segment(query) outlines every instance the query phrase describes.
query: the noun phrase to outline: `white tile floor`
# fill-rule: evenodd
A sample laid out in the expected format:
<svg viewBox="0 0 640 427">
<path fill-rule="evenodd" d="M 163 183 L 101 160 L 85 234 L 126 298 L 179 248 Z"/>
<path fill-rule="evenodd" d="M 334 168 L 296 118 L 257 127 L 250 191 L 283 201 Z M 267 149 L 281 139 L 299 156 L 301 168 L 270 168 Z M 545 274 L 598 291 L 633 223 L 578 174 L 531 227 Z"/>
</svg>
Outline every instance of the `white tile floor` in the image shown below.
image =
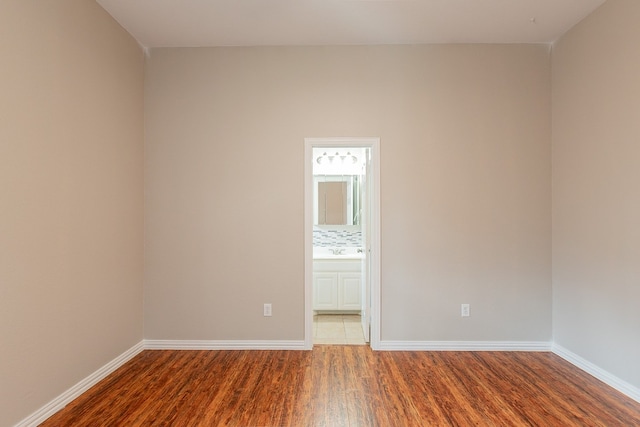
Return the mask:
<svg viewBox="0 0 640 427">
<path fill-rule="evenodd" d="M 361 324 L 360 315 L 356 314 L 316 314 L 314 318 L 313 326 L 314 336 L 313 340 L 314 344 L 335 344 L 358 345 L 366 345 Z"/>
</svg>

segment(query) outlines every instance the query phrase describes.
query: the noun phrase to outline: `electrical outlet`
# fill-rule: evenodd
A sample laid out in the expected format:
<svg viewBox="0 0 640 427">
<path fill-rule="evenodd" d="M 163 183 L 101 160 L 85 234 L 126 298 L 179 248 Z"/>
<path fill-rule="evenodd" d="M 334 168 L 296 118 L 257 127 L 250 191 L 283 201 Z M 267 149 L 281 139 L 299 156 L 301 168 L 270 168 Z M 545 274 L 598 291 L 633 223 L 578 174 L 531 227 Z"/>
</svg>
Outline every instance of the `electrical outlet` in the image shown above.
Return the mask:
<svg viewBox="0 0 640 427">
<path fill-rule="evenodd" d="M 470 304 L 462 304 L 461 307 L 461 316 L 464 317 L 469 317 L 470 315 Z"/>
<path fill-rule="evenodd" d="M 270 303 L 266 303 L 264 304 L 263 313 L 265 317 L 269 317 L 272 316 L 272 306 Z"/>
</svg>

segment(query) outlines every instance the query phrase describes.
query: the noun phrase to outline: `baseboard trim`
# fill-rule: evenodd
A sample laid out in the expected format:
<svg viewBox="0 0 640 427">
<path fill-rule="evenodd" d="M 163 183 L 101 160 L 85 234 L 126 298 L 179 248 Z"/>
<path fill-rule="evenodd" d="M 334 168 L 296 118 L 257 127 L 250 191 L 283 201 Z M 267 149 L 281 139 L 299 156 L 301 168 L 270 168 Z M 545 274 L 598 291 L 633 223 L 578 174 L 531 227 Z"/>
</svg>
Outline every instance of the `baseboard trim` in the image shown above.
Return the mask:
<svg viewBox="0 0 640 427">
<path fill-rule="evenodd" d="M 378 349 L 382 351 L 527 351 L 531 352 L 540 351 L 550 351 L 552 346 L 550 342 L 510 341 L 381 341 Z"/>
<path fill-rule="evenodd" d="M 298 340 L 144 340 L 144 348 L 151 350 L 306 350 L 305 344 L 304 340 L 296 341 Z"/>
<path fill-rule="evenodd" d="M 143 342 L 141 341 L 90 375 L 79 382 L 14 426 L 15 427 L 35 427 L 53 415 L 93 386 L 144 350 Z"/>
<path fill-rule="evenodd" d="M 553 344 L 551 351 L 555 354 L 577 367 L 629 397 L 634 400 L 640 403 L 640 388 L 636 387 L 613 375 L 601 368 L 574 353 L 559 345 Z"/>
</svg>

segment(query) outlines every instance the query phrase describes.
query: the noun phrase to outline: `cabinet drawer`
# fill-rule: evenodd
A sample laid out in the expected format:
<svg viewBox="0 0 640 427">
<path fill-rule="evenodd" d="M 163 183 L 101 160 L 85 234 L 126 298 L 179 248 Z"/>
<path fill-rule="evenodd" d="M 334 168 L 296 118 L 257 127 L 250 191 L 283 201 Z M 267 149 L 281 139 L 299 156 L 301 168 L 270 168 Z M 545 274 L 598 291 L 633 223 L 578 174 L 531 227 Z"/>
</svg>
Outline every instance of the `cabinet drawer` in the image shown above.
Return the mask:
<svg viewBox="0 0 640 427">
<path fill-rule="evenodd" d="M 360 272 L 362 268 L 362 260 L 313 260 L 313 272 Z"/>
</svg>

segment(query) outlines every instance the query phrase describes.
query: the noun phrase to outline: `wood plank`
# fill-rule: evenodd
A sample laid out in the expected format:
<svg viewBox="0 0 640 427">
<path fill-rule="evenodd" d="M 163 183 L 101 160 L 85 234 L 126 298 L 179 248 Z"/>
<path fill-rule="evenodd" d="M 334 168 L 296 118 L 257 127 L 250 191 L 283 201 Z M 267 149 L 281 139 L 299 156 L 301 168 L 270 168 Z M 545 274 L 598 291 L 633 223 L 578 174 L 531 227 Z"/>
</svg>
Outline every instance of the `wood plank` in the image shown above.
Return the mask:
<svg viewBox="0 0 640 427">
<path fill-rule="evenodd" d="M 170 351 L 148 350 L 141 353 L 45 422 L 41 426 L 178 426 L 367 426 L 580 426 L 640 426 L 640 404 L 621 394 L 551 353 L 493 352 L 374 352 L 367 346 L 323 346 L 314 346 L 313 351 Z"/>
</svg>

